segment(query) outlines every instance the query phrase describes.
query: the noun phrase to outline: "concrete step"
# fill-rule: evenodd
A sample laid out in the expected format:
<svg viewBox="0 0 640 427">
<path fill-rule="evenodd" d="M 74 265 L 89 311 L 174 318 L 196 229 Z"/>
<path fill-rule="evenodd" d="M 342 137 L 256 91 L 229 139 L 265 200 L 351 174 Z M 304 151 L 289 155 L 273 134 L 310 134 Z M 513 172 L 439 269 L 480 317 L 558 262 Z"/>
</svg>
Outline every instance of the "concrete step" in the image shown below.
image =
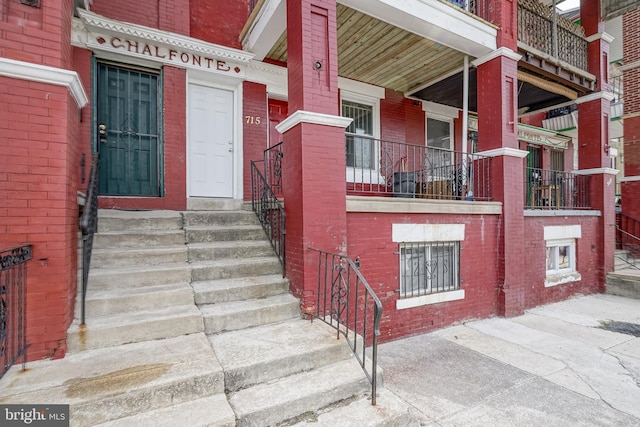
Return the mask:
<svg viewBox="0 0 640 427">
<path fill-rule="evenodd" d="M 231 225 L 229 226 L 189 227 L 185 229 L 186 242 L 189 244 L 194 243 L 198 243 L 222 241 L 253 240 L 265 240 L 266 236 L 261 226 L 257 225 Z"/>
<path fill-rule="evenodd" d="M 296 319 L 210 336 L 209 338 L 215 353 L 225 372 L 225 387 L 227 391 L 236 391 L 260 383 L 267 382 L 294 374 L 313 369 L 353 357 L 345 339 L 338 340 L 334 329 L 322 322 L 313 322 Z"/>
<path fill-rule="evenodd" d="M 129 312 L 158 309 L 172 305 L 188 305 L 194 303 L 193 290 L 189 283 L 172 283 L 160 285 L 152 285 L 139 287 L 99 290 L 89 289 L 86 298 L 86 312 L 88 316 L 94 317 Z M 79 292 L 76 304 L 75 312 L 79 317 L 81 300 L 81 296 Z"/>
<path fill-rule="evenodd" d="M 77 321 L 72 324 L 67 333 L 67 345 L 70 352 L 120 345 L 148 340 L 153 340 L 169 338 L 195 333 L 203 331 L 203 324 L 200 312 L 195 305 L 184 305 L 180 306 L 171 306 L 158 309 L 135 312 L 122 313 L 105 316 L 93 317 L 87 317 L 85 326 L 81 326 Z"/>
<path fill-rule="evenodd" d="M 267 240 L 246 240 L 244 241 L 227 241 L 204 243 L 192 243 L 188 245 L 188 257 L 190 262 L 205 261 L 226 258 L 247 258 L 260 257 L 274 255 L 274 251 L 270 244 Z"/>
<path fill-rule="evenodd" d="M 258 426 L 275 425 L 281 422 L 294 419 L 300 415 L 320 409 L 344 400 L 364 396 L 370 389 L 370 385 L 358 363 L 355 358 L 350 358 L 309 371 L 296 374 L 267 383 L 260 384 L 229 394 L 229 401 L 236 415 L 237 426 Z"/>
<path fill-rule="evenodd" d="M 183 230 L 151 230 L 147 231 L 140 231 L 120 232 L 116 231 L 102 232 L 95 234 L 94 239 L 94 249 L 113 248 L 144 248 L 152 246 L 177 246 L 185 244 L 185 236 Z"/>
<path fill-rule="evenodd" d="M 259 298 L 282 294 L 288 292 L 289 283 L 287 279 L 283 278 L 281 274 L 276 275 L 259 276 L 242 278 L 214 280 L 210 281 L 199 281 L 192 284 L 196 304 L 200 305 Z"/>
<path fill-rule="evenodd" d="M 191 265 L 184 263 L 172 264 L 153 266 L 143 266 L 139 267 L 135 266 L 116 268 L 109 268 L 91 269 L 89 273 L 88 288 L 91 290 L 98 290 L 139 287 L 191 281 Z"/>
<path fill-rule="evenodd" d="M 218 211 L 241 210 L 251 210 L 251 203 L 246 203 L 242 200 L 223 198 L 199 198 L 191 197 L 187 199 L 187 209 L 190 211 Z"/>
<path fill-rule="evenodd" d="M 45 402 L 49 404 L 70 404 L 71 425 L 81 427 L 94 425 L 144 412 L 224 393 L 223 372 L 204 334 L 199 333 L 170 339 L 150 341 L 69 354 L 64 359 L 30 362 L 26 371 L 11 369 L 3 378 L 3 385 L 0 389 L 0 401 L 8 401 L 15 404 L 31 404 L 35 402 Z"/>
<path fill-rule="evenodd" d="M 296 298 L 289 294 L 283 294 L 260 299 L 228 302 L 216 304 L 199 305 L 203 317 L 205 332 L 211 334 L 242 329 L 282 321 L 299 317 L 299 302 Z"/>
<path fill-rule="evenodd" d="M 366 396 L 336 407 L 325 408 L 315 412 L 305 414 L 304 420 L 291 425 L 297 427 L 333 427 L 337 426 L 380 427 L 387 426 L 418 427 L 430 424 L 428 419 L 410 406 L 404 401 L 388 390 L 382 388 L 377 390 L 377 399 L 376 406 L 372 406 L 370 396 Z"/>
<path fill-rule="evenodd" d="M 92 269 L 99 268 L 135 266 L 145 266 L 173 264 L 183 262 L 187 262 L 187 246 L 183 244 L 172 246 L 157 246 L 138 248 L 97 248 L 92 251 L 91 266 Z"/>
<path fill-rule="evenodd" d="M 174 427 L 178 426 L 201 427 L 236 427 L 235 415 L 229 405 L 225 394 L 222 393 L 186 402 L 123 418 L 96 425 L 99 427 L 142 427 L 146 426 L 161 427 Z"/>
<path fill-rule="evenodd" d="M 628 269 L 620 270 L 612 273 L 608 273 L 606 280 L 607 288 L 606 292 L 609 294 L 616 295 L 629 298 L 640 299 L 640 269 L 629 268 Z"/>
<path fill-rule="evenodd" d="M 197 227 L 239 225 L 260 225 L 256 215 L 253 211 L 239 210 L 235 210 L 233 211 L 188 211 L 184 213 L 184 222 L 185 228 L 192 227 Z"/>
<path fill-rule="evenodd" d="M 100 233 L 105 232 L 113 232 L 124 231 L 128 232 L 135 231 L 162 230 L 178 230 L 182 228 L 183 222 L 182 213 L 175 211 L 162 210 L 150 211 L 134 211 L 103 209 L 98 210 L 98 230 Z"/>
<path fill-rule="evenodd" d="M 274 255 L 269 257 L 257 257 L 253 258 L 249 261 L 245 259 L 229 259 L 191 264 L 192 268 L 192 282 L 234 278 L 256 276 L 282 274 L 282 266 L 279 261 Z"/>
</svg>

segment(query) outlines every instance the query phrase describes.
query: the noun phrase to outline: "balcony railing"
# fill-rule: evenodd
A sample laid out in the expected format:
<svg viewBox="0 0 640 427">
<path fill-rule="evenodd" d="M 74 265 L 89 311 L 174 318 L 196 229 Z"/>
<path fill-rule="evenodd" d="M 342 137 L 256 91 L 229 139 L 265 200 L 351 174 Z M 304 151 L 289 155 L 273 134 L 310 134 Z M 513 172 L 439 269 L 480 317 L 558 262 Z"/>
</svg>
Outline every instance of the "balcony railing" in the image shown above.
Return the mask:
<svg viewBox="0 0 640 427">
<path fill-rule="evenodd" d="M 346 134 L 347 192 L 353 195 L 366 195 L 414 198 L 456 200 L 472 200 L 487 201 L 492 199 L 489 192 L 491 159 L 480 155 L 404 143 L 386 141 L 360 135 Z"/>
<path fill-rule="evenodd" d="M 574 24 L 565 18 L 557 14 L 555 18 L 556 24 L 554 30 L 554 21 L 553 16 L 546 6 L 534 0 L 518 2 L 518 40 L 530 47 L 543 52 L 582 70 L 588 70 L 587 53 L 588 42 L 585 37 L 582 27 Z"/>
<path fill-rule="evenodd" d="M 489 0 L 447 0 L 452 4 L 473 14 L 487 21 L 490 21 L 490 13 Z"/>
<path fill-rule="evenodd" d="M 575 173 L 534 168 L 526 168 L 525 171 L 526 180 L 525 185 L 525 208 L 530 209 L 564 210 L 573 209 L 591 209 L 590 196 L 590 176 L 586 175 L 579 175 Z"/>
</svg>

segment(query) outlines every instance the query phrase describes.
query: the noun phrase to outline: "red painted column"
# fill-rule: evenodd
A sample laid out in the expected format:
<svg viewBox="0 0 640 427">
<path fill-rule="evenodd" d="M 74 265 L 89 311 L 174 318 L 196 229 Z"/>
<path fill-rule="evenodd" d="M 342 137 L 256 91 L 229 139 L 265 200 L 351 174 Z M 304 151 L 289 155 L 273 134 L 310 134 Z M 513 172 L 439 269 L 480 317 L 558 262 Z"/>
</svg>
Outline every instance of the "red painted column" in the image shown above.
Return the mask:
<svg viewBox="0 0 640 427">
<path fill-rule="evenodd" d="M 581 0 L 581 22 L 588 40 L 588 71 L 596 76 L 598 92 L 583 97 L 577 100 L 578 108 L 578 148 L 579 170 L 583 173 L 591 176 L 590 189 L 591 207 L 601 212 L 598 228 L 599 232 L 596 242 L 596 249 L 598 254 L 599 278 L 600 290 L 605 291 L 606 273 L 613 270 L 615 242 L 615 216 L 614 212 L 615 174 L 610 168 L 609 146 L 610 104 L 612 97 L 609 91 L 608 73 L 610 36 L 603 32 L 604 26 L 601 20 L 600 0 Z"/>
<path fill-rule="evenodd" d="M 331 0 L 287 0 L 289 118 L 280 123 L 277 128 L 283 135 L 283 189 L 287 219 L 287 274 L 291 281 L 291 289 L 295 296 L 300 297 L 302 305 L 311 305 L 317 285 L 317 254 L 309 251 L 309 247 L 342 254 L 346 248 L 346 164 L 345 155 L 344 118 L 339 117 L 336 17 L 336 0 Z"/>
<path fill-rule="evenodd" d="M 623 203 L 622 208 L 624 214 L 640 220 L 640 168 L 640 43 L 640 7 L 623 14 L 623 28 L 624 32 L 623 45 L 624 75 L 623 73 L 624 99 L 624 176 L 621 189 Z"/>
<path fill-rule="evenodd" d="M 517 63 L 519 56 L 509 49 L 502 48 L 485 58 L 481 58 L 473 63 L 477 66 L 478 96 L 478 146 L 481 153 L 493 156 L 491 167 L 490 184 L 492 200 L 503 202 L 503 214 L 500 226 L 499 261 L 498 305 L 499 313 L 504 316 L 515 316 L 523 313 L 525 306 L 525 279 L 522 275 L 525 257 L 524 238 L 524 164 L 522 159 L 527 153 L 518 149 L 517 128 Z"/>
</svg>

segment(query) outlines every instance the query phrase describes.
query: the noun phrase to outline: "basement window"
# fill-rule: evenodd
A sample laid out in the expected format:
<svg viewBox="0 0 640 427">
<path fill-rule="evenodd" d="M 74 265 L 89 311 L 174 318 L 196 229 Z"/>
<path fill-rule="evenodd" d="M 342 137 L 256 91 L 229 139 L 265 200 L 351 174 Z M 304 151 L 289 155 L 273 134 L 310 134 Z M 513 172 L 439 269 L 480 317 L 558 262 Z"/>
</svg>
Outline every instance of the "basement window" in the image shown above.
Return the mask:
<svg viewBox="0 0 640 427">
<path fill-rule="evenodd" d="M 576 250 L 576 245 L 577 239 L 581 237 L 581 228 L 578 224 L 568 226 L 551 226 L 545 227 L 544 231 L 546 247 L 546 268 L 545 287 L 550 287 L 559 285 L 565 283 L 581 280 L 581 277 L 576 268 L 577 261 Z"/>
</svg>

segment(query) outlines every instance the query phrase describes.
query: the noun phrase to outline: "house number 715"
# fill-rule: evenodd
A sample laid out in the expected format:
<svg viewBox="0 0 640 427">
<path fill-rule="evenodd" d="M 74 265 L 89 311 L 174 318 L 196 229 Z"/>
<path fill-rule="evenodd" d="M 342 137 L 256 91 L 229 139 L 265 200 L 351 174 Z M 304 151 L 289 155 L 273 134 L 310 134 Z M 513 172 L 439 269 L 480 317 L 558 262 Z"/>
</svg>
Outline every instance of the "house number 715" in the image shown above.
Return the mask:
<svg viewBox="0 0 640 427">
<path fill-rule="evenodd" d="M 254 124 L 259 125 L 261 122 L 261 117 L 257 116 L 253 116 L 247 115 L 245 118 L 247 124 Z"/>
</svg>

